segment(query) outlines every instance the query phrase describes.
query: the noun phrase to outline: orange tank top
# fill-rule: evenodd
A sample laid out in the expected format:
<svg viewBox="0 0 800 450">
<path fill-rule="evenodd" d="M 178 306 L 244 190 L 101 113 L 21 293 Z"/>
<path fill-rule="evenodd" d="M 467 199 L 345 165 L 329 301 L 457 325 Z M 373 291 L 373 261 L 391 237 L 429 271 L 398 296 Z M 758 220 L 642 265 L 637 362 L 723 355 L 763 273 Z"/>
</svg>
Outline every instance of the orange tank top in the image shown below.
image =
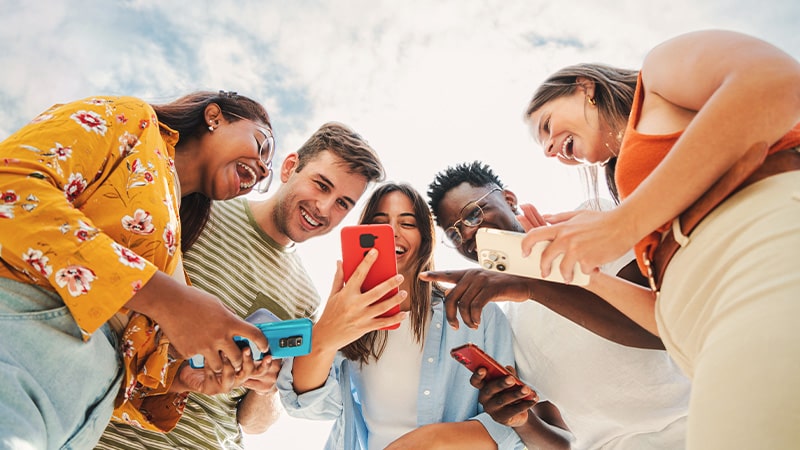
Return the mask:
<svg viewBox="0 0 800 450">
<path fill-rule="evenodd" d="M 677 140 L 682 135 L 683 131 L 662 135 L 648 135 L 637 132 L 635 128 L 639 121 L 644 94 L 642 79 L 640 71 L 638 78 L 631 111 L 616 166 L 615 181 L 620 195 L 623 200 L 635 190 L 639 185 L 661 162 Z M 671 226 L 671 220 L 643 238 L 635 247 L 635 251 L 638 265 L 642 274 L 646 275 L 645 257 L 651 260 L 655 250 L 661 239 L 662 233 Z M 772 146 L 768 153 L 772 153 L 800 145 L 800 124 L 798 124 Z"/>
</svg>

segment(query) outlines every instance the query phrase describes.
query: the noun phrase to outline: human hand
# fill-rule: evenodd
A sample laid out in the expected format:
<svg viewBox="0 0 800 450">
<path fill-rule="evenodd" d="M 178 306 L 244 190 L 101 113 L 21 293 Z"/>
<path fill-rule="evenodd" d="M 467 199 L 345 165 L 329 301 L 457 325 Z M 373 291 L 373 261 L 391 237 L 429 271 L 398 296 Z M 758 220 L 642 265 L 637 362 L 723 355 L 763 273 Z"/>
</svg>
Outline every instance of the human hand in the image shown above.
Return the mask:
<svg viewBox="0 0 800 450">
<path fill-rule="evenodd" d="M 361 293 L 361 286 L 370 268 L 377 258 L 378 250 L 371 249 L 354 271 L 349 281 L 345 284 L 341 261 L 337 261 L 337 268 L 330 295 L 322 314 L 314 327 L 314 341 L 339 349 L 351 343 L 370 331 L 388 327 L 398 323 L 408 315 L 406 311 L 387 317 L 379 317 L 404 301 L 408 292 L 400 290 L 396 295 L 382 301 L 378 301 L 391 290 L 397 288 L 402 282 L 403 276 L 399 274 L 379 284 L 365 293 Z"/>
<path fill-rule="evenodd" d="M 520 204 L 519 207 L 524 214 L 516 216 L 518 221 L 526 232 L 534 228 L 548 225 L 543 217 L 532 204 Z"/>
<path fill-rule="evenodd" d="M 485 380 L 487 370 L 481 367 L 476 370 L 470 379 L 470 384 L 479 390 L 478 402 L 483 406 L 485 412 L 491 416 L 493 420 L 501 424 L 512 427 L 522 426 L 527 423 L 529 411 L 538 401 L 538 395 L 529 386 L 515 386 L 515 380 L 510 376 L 502 377 L 491 380 Z M 516 377 L 516 372 L 512 366 L 505 367 Z M 523 400 L 532 392 L 535 400 Z"/>
<path fill-rule="evenodd" d="M 522 242 L 522 255 L 527 258 L 532 248 L 538 241 L 551 241 L 542 254 L 540 266 L 542 278 L 551 275 L 553 261 L 559 254 L 563 254 L 563 258 L 556 270 L 560 270 L 563 278 L 568 285 L 574 278 L 575 263 L 579 263 L 582 271 L 588 275 L 598 270 L 599 266 L 620 257 L 635 244 L 636 234 L 631 230 L 632 222 L 621 215 L 621 207 L 610 211 L 602 212 L 583 210 L 543 216 L 552 226 L 540 227 L 528 231 Z"/>
<path fill-rule="evenodd" d="M 266 338 L 258 328 L 246 322 L 237 316 L 212 295 L 196 288 L 180 284 L 170 276 L 162 272 L 157 272 L 125 305 L 131 309 L 146 315 L 158 323 L 179 355 L 183 357 L 188 357 L 198 354 L 203 355 L 205 367 L 218 374 L 222 372 L 224 366 L 229 363 L 237 370 L 241 369 L 243 360 L 241 351 L 232 338 L 237 335 L 243 337 L 255 344 L 263 353 L 269 349 Z"/>
<path fill-rule="evenodd" d="M 430 271 L 421 273 L 419 279 L 425 281 L 435 281 L 456 284 L 452 288 L 448 289 L 445 296 L 445 311 L 448 323 L 456 330 L 459 326 L 457 318 L 458 313 L 469 328 L 477 328 L 480 323 L 482 309 L 491 301 L 513 301 L 520 302 L 525 301 L 532 297 L 532 285 L 542 281 L 480 269 L 466 269 L 464 270 Z"/>
<path fill-rule="evenodd" d="M 238 385 L 262 395 L 269 394 L 276 391 L 276 380 L 282 364 L 280 359 L 273 359 L 270 355 L 265 355 L 261 361 L 254 361 L 251 356 L 249 349 L 245 349 L 244 362 L 241 370 L 237 377 L 237 381 L 242 380 Z"/>
</svg>

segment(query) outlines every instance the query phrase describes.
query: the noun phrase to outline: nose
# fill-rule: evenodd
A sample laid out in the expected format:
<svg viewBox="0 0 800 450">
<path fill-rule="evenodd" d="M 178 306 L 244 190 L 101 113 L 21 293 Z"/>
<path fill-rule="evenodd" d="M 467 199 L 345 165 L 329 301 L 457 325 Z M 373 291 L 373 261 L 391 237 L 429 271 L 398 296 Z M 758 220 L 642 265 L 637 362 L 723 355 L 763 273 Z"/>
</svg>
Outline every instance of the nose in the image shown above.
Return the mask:
<svg viewBox="0 0 800 450">
<path fill-rule="evenodd" d="M 546 157 L 556 157 L 558 154 L 558 150 L 555 148 L 553 139 L 549 137 L 548 138 L 543 144 L 543 147 L 544 153 Z"/>
<path fill-rule="evenodd" d="M 462 226 L 459 229 L 462 239 L 462 244 L 473 240 L 478 227 Z"/>
<path fill-rule="evenodd" d="M 271 161 L 269 165 L 265 164 L 259 157 L 257 164 L 258 167 L 260 171 L 262 179 L 266 177 L 271 169 Z"/>
</svg>

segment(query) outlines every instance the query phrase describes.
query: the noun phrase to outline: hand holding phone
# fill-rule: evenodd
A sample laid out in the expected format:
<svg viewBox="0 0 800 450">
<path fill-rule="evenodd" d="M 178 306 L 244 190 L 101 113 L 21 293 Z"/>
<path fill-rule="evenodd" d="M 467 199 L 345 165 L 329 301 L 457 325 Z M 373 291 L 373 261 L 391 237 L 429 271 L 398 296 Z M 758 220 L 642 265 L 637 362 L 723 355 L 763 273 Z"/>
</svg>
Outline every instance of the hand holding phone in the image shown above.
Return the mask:
<svg viewBox="0 0 800 450">
<path fill-rule="evenodd" d="M 372 266 L 361 286 L 361 292 L 364 293 L 397 274 L 394 233 L 393 228 L 387 224 L 363 224 L 343 227 L 341 231 L 342 263 L 345 283 L 350 278 L 368 251 L 375 247 L 378 251 L 378 258 Z M 400 312 L 400 306 L 397 305 L 379 317 L 387 317 L 392 316 Z M 385 300 L 397 294 L 399 289 L 394 288 L 382 297 L 379 301 Z M 399 323 L 382 329 L 395 329 L 399 327 Z"/>
<path fill-rule="evenodd" d="M 522 240 L 526 234 L 491 228 L 479 228 L 475 235 L 478 257 L 478 261 L 482 268 L 492 271 L 556 282 L 565 283 L 558 267 L 564 255 L 558 255 L 553 261 L 553 269 L 548 277 L 544 278 L 541 274 L 540 262 L 542 253 L 550 242 L 544 241 L 538 242 L 531 250 L 530 254 L 526 257 L 522 257 Z M 572 282 L 569 284 L 584 286 L 589 283 L 589 276 L 581 271 L 580 265 L 576 263 Z"/>
<path fill-rule="evenodd" d="M 301 356 L 311 352 L 311 336 L 313 324 L 310 319 L 304 318 L 282 321 L 270 311 L 264 308 L 260 308 L 244 320 L 259 328 L 268 340 L 270 348 L 266 353 L 261 352 L 257 347 L 247 339 L 240 336 L 234 336 L 234 340 L 241 350 L 249 347 L 254 360 L 259 361 L 267 355 L 271 355 L 275 359 L 293 356 Z M 190 367 L 197 369 L 204 367 L 204 356 L 196 355 L 189 359 Z"/>
<path fill-rule="evenodd" d="M 481 367 L 485 368 L 487 372 L 485 378 L 487 380 L 493 380 L 497 378 L 511 376 L 514 381 L 513 386 L 522 387 L 526 385 L 518 378 L 476 345 L 471 343 L 466 344 L 452 349 L 450 353 L 454 359 L 463 365 L 473 373 Z M 531 394 L 523 398 L 523 400 L 536 400 L 535 392 L 531 392 Z"/>
</svg>

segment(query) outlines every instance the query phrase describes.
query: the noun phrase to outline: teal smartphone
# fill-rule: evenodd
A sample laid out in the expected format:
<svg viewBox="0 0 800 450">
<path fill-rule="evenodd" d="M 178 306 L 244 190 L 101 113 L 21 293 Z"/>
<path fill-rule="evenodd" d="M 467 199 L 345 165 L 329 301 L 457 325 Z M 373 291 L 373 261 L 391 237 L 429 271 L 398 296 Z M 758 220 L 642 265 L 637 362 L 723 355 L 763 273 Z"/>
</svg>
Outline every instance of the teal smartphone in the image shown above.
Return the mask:
<svg viewBox="0 0 800 450">
<path fill-rule="evenodd" d="M 282 321 L 268 310 L 262 308 L 249 315 L 245 320 L 253 324 L 260 329 L 268 341 L 270 348 L 265 354 L 247 339 L 240 336 L 234 336 L 234 340 L 241 350 L 249 346 L 254 360 L 259 362 L 266 355 L 271 355 L 274 359 L 295 356 L 301 356 L 311 352 L 311 337 L 313 325 L 311 319 L 303 318 Z M 190 367 L 197 369 L 204 367 L 204 359 L 202 355 L 196 355 L 189 359 Z"/>
</svg>

